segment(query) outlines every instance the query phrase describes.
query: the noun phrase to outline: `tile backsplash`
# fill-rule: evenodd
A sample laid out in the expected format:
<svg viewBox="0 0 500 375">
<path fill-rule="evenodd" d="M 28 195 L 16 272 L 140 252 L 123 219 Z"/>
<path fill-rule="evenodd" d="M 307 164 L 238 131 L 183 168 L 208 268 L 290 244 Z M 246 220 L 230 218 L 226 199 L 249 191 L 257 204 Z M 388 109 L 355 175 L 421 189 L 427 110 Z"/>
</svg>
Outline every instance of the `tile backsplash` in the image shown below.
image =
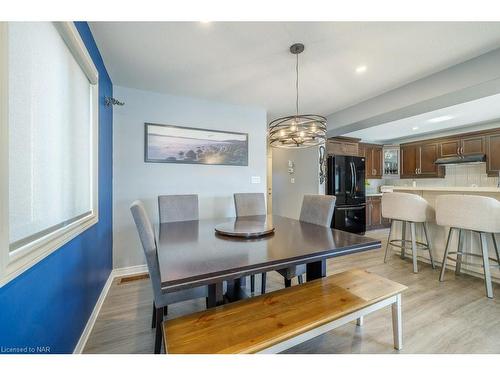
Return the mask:
<svg viewBox="0 0 500 375">
<path fill-rule="evenodd" d="M 445 178 L 415 179 L 417 186 L 428 187 L 434 187 L 438 186 L 451 187 L 455 186 L 466 187 L 476 186 L 481 187 L 497 187 L 499 179 L 498 177 L 488 177 L 486 171 L 486 163 L 475 163 L 473 164 L 465 164 L 447 165 L 445 166 L 446 170 Z M 401 186 L 411 186 L 414 179 L 386 179 L 383 184 Z"/>
<path fill-rule="evenodd" d="M 385 184 L 389 184 L 388 179 L 387 180 L 379 179 L 369 179 L 367 180 L 366 189 L 366 194 L 371 194 L 380 192 L 380 186 L 384 185 Z"/>
</svg>

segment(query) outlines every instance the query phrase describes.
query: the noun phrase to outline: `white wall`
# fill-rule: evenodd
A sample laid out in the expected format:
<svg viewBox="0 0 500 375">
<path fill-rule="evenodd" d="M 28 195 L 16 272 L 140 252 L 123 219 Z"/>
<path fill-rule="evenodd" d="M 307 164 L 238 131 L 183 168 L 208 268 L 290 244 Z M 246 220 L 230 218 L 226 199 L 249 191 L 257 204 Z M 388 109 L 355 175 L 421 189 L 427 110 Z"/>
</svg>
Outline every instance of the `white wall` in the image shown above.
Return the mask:
<svg viewBox="0 0 500 375">
<path fill-rule="evenodd" d="M 273 213 L 275 214 L 298 219 L 304 194 L 324 194 L 324 185 L 319 185 L 319 152 L 318 147 L 313 147 L 302 149 L 286 149 L 272 148 L 272 165 L 273 175 L 272 182 L 273 194 L 272 198 L 273 206 Z M 290 159 L 294 164 L 294 173 L 289 175 L 288 168 L 288 162 Z M 291 184 L 291 178 L 295 180 Z"/>
<path fill-rule="evenodd" d="M 199 195 L 200 218 L 235 216 L 232 194 L 236 192 L 266 192 L 266 110 L 239 106 L 191 98 L 174 96 L 114 86 L 112 95 L 125 103 L 124 107 L 114 107 L 113 142 L 113 263 L 115 268 L 145 264 L 139 240 L 129 209 L 131 202 L 137 199 L 143 200 L 153 223 L 158 224 L 157 196 L 163 194 L 189 194 L 194 193 Z M 248 132 L 249 146 L 249 166 L 228 166 L 150 163 L 144 163 L 144 122 L 240 132 Z M 251 184 L 251 176 L 261 176 L 261 184 Z"/>
</svg>

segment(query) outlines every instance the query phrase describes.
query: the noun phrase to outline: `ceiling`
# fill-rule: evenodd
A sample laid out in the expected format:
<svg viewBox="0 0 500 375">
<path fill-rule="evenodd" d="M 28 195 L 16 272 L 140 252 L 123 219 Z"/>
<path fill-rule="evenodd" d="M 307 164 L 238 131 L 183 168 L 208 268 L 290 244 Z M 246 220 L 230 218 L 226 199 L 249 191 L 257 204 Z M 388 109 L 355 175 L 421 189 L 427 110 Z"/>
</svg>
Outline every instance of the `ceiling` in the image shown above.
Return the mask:
<svg viewBox="0 0 500 375">
<path fill-rule="evenodd" d="M 438 110 L 399 120 L 390 122 L 362 130 L 349 133 L 345 136 L 360 138 L 365 142 L 388 143 L 397 139 L 415 137 L 426 134 L 438 133 L 451 130 L 462 127 L 485 122 L 500 118 L 500 94 L 497 94 L 457 105 L 444 108 Z M 435 122 L 436 119 L 441 121 Z"/>
<path fill-rule="evenodd" d="M 391 22 L 175 22 L 91 22 L 90 26 L 114 84 L 133 88 L 259 107 L 266 109 L 270 118 L 294 112 L 295 99 L 295 57 L 287 50 L 292 43 L 303 42 L 306 50 L 300 56 L 300 111 L 327 115 L 479 55 L 500 47 L 500 22 Z M 364 74 L 355 72 L 358 66 L 366 66 Z"/>
</svg>

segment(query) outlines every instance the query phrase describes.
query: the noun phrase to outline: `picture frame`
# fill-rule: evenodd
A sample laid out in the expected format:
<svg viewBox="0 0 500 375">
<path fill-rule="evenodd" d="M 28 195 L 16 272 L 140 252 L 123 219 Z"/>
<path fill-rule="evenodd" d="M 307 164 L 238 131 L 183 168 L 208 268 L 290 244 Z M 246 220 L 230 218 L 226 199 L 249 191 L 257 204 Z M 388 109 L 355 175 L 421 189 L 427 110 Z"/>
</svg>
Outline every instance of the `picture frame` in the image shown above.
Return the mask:
<svg viewBox="0 0 500 375">
<path fill-rule="evenodd" d="M 241 166 L 248 166 L 248 133 L 244 133 L 189 127 L 178 126 L 152 123 L 145 123 L 144 130 L 144 160 L 148 163 L 164 163 L 187 164 L 214 165 Z"/>
</svg>

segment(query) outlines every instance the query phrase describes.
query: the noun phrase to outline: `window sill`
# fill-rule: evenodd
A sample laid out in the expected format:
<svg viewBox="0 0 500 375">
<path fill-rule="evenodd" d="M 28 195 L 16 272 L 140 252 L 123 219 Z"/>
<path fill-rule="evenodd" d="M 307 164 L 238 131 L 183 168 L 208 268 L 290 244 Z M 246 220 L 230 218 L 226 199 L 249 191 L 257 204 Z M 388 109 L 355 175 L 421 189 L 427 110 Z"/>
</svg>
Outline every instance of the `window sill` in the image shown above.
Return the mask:
<svg viewBox="0 0 500 375">
<path fill-rule="evenodd" d="M 58 231 L 54 232 L 47 236 L 24 247 L 9 253 L 6 267 L 0 276 L 0 287 L 5 285 L 36 264 L 94 225 L 99 222 L 97 213 L 93 213 L 85 217 Z"/>
</svg>

